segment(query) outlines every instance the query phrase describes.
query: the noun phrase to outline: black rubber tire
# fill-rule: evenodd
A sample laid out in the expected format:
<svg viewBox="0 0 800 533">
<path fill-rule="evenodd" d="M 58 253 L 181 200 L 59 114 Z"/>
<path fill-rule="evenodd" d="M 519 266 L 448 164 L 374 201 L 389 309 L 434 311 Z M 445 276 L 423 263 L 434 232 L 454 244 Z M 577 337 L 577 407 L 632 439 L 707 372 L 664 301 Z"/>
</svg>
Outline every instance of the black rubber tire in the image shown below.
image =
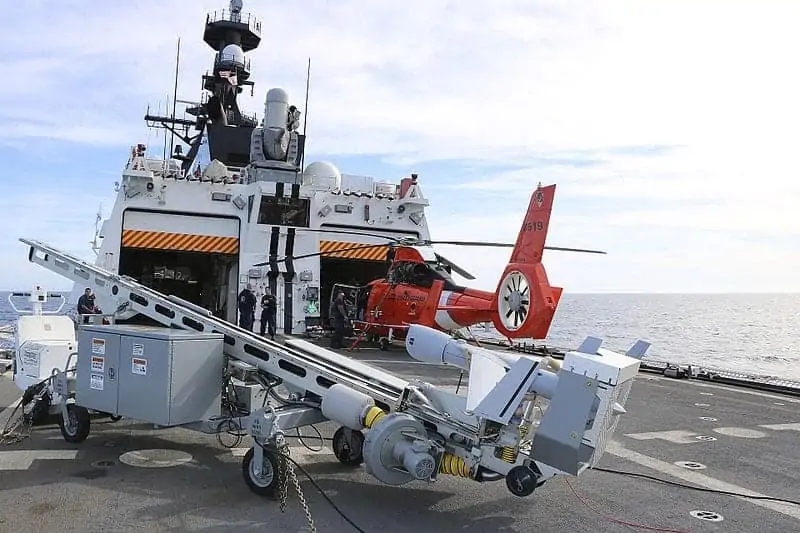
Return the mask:
<svg viewBox="0 0 800 533">
<path fill-rule="evenodd" d="M 336 430 L 332 438 L 332 446 L 334 454 L 339 461 L 343 464 L 350 467 L 356 467 L 361 465 L 364 461 L 363 452 L 363 447 L 365 438 L 362 432 L 353 430 L 342 426 Z"/>
<path fill-rule="evenodd" d="M 526 497 L 532 494 L 539 484 L 539 477 L 536 472 L 525 466 L 519 465 L 512 468 L 506 475 L 506 484 L 509 491 L 517 497 Z"/>
<path fill-rule="evenodd" d="M 379 349 L 382 351 L 387 351 L 389 348 L 389 339 L 384 337 L 379 340 Z"/>
<path fill-rule="evenodd" d="M 250 448 L 243 458 L 242 465 L 243 476 L 246 484 L 251 491 L 260 496 L 269 497 L 273 497 L 277 494 L 279 482 L 279 474 L 278 459 L 275 453 L 265 450 L 263 452 L 266 465 L 271 468 L 271 478 L 267 481 L 255 479 L 252 469 L 254 462 L 254 448 Z"/>
<path fill-rule="evenodd" d="M 81 443 L 87 438 L 90 432 L 90 428 L 91 424 L 89 411 L 85 408 L 74 404 L 68 404 L 67 407 L 68 416 L 72 419 L 72 428 L 66 428 L 63 417 L 59 417 L 59 425 L 62 435 L 67 442 L 74 443 Z"/>
</svg>

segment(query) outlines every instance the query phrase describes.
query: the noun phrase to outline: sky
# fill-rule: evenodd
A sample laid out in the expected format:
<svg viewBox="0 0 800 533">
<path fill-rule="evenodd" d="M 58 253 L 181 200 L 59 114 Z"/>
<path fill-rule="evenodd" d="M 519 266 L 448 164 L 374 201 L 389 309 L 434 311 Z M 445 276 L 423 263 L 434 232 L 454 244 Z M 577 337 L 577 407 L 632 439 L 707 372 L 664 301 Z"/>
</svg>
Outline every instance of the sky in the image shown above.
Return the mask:
<svg viewBox="0 0 800 533">
<path fill-rule="evenodd" d="M 355 0 L 281 2 L 244 0 L 244 9 L 262 21 L 263 44 L 250 54 L 256 93 L 241 96 L 242 107 L 261 116 L 267 89 L 280 85 L 302 109 L 307 61 L 312 58 L 306 162 L 330 160 L 344 173 L 370 175 L 379 180 L 396 180 L 415 172 L 430 203 L 428 219 L 433 239 L 514 240 L 531 193 L 538 183 L 558 185 L 547 244 L 604 249 L 608 255 L 547 252 L 544 260 L 551 282 L 573 292 L 800 292 L 800 214 L 794 214 L 800 191 L 800 166 L 795 154 L 800 140 L 800 75 L 794 67 L 800 38 L 794 23 L 800 14 L 800 3 L 783 1 L 537 0 L 363 2 Z M 177 38 L 182 38 L 179 99 L 199 100 L 201 75 L 212 66 L 213 52 L 201 39 L 206 12 L 228 7 L 225 0 L 142 0 L 127 2 L 31 0 L 0 18 L 0 66 L 6 74 L 0 88 L 0 247 L 0 289 L 21 289 L 40 282 L 54 288 L 69 288 L 71 283 L 27 262 L 27 250 L 18 237 L 35 238 L 90 259 L 96 212 L 108 215 L 131 144 L 146 142 L 160 153 L 160 132 L 147 129 L 143 119 L 148 105 L 163 108 L 172 91 Z M 441 246 L 439 251 L 477 276 L 477 288 L 494 289 L 510 251 Z"/>
</svg>

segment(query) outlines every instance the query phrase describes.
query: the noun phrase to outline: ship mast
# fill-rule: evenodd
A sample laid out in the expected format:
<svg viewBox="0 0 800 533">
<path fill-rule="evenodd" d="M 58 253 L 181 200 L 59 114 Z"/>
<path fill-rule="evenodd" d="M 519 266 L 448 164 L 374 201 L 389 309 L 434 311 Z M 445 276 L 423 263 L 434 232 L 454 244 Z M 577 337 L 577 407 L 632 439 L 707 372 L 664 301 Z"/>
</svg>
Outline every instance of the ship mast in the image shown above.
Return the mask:
<svg viewBox="0 0 800 533">
<path fill-rule="evenodd" d="M 249 86 L 252 92 L 254 84 L 250 79 L 250 60 L 244 55 L 259 46 L 261 39 L 261 23 L 250 16 L 242 13 L 243 0 L 231 0 L 229 9 L 207 14 L 203 39 L 215 52 L 213 70 L 202 76 L 204 93 L 199 103 L 186 108 L 184 112 L 196 118 L 177 118 L 173 104 L 172 116 L 153 115 L 148 111 L 144 118 L 148 126 L 165 129 L 190 148 L 184 156 L 181 144 L 176 145 L 170 157 L 181 161 L 182 173 L 187 173 L 194 163 L 203 140 L 203 134 L 207 135 L 211 159 L 217 159 L 227 166 L 244 167 L 249 163 L 249 144 L 252 131 L 257 125 L 256 115 L 247 115 L 241 112 L 237 99 L 245 86 Z M 174 104 L 179 101 L 176 93 L 173 97 Z"/>
</svg>

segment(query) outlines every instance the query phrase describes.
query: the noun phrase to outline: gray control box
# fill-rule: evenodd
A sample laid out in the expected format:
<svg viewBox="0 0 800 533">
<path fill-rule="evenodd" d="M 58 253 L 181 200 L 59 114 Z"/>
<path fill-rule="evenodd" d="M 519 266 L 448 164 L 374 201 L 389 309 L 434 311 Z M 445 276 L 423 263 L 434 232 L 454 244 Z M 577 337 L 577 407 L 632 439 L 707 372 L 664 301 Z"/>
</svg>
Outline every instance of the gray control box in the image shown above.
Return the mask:
<svg viewBox="0 0 800 533">
<path fill-rule="evenodd" d="M 76 403 L 86 408 L 165 426 L 174 426 L 207 419 L 220 415 L 224 362 L 222 334 L 195 332 L 170 328 L 132 325 L 84 325 L 79 328 L 76 394 Z"/>
</svg>

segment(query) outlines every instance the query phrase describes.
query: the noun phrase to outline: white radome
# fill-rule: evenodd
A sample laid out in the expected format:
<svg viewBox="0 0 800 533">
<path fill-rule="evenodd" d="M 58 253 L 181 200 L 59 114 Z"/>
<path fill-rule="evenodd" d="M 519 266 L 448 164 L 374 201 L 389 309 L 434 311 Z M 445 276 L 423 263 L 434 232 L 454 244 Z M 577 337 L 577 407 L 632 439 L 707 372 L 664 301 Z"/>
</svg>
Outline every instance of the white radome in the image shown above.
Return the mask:
<svg viewBox="0 0 800 533">
<path fill-rule="evenodd" d="M 336 166 L 329 162 L 325 161 L 319 161 L 308 164 L 303 173 L 303 185 L 318 186 L 328 188 L 338 188 L 341 184 L 341 173 Z"/>
</svg>

